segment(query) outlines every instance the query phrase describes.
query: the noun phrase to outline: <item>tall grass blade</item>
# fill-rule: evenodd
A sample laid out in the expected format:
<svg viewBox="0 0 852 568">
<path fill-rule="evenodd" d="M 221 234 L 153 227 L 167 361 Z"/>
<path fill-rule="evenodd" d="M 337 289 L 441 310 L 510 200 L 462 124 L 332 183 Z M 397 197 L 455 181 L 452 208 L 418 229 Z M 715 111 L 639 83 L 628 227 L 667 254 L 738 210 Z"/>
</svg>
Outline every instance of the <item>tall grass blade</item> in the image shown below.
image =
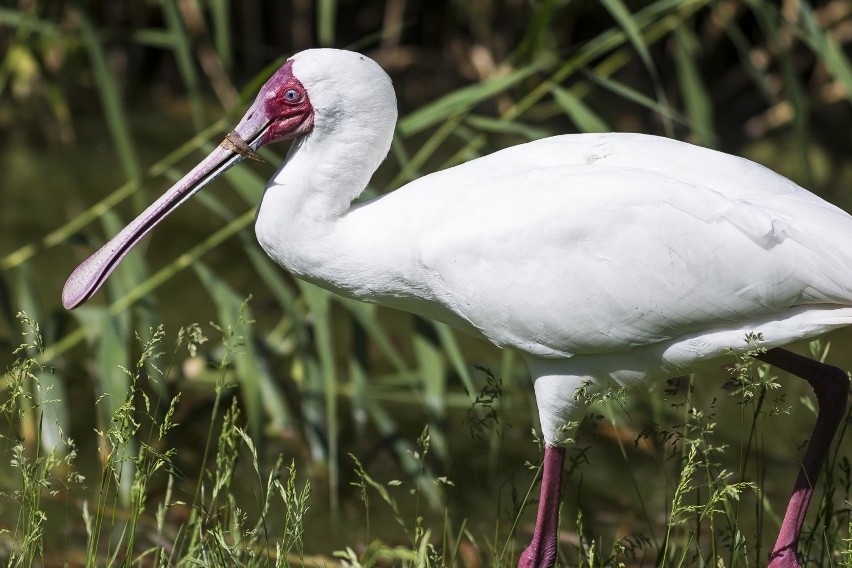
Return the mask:
<svg viewBox="0 0 852 568">
<path fill-rule="evenodd" d="M 625 31 L 627 37 L 639 55 L 653 83 L 658 103 L 663 109 L 668 109 L 669 105 L 657 70 L 652 59 L 645 40 L 641 33 L 639 24 L 621 0 L 602 0 L 602 3 L 618 23 Z M 664 112 L 660 114 L 663 119 L 663 125 L 667 135 L 672 137 L 673 129 L 669 112 Z"/>
<path fill-rule="evenodd" d="M 299 353 L 303 349 L 306 337 L 305 323 L 300 312 L 296 307 L 296 298 L 294 293 L 285 281 L 281 272 L 276 269 L 265 255 L 260 252 L 254 242 L 249 240 L 243 231 L 239 236 L 244 249 L 252 265 L 261 277 L 265 285 L 275 296 L 284 310 L 284 318 L 291 320 L 296 331 Z M 280 382 L 279 378 L 272 375 L 268 365 L 263 365 L 262 383 L 261 387 L 265 408 L 272 421 L 271 425 L 279 432 L 286 431 L 294 426 L 292 418 L 278 386 Z"/>
<path fill-rule="evenodd" d="M 339 435 L 337 406 L 337 374 L 333 336 L 333 326 L 331 316 L 331 293 L 310 283 L 299 280 L 298 285 L 309 308 L 309 313 L 313 320 L 314 339 L 318 366 L 317 375 L 312 378 L 320 381 L 314 383 L 314 391 L 308 393 L 308 397 L 321 395 L 322 404 L 319 399 L 312 403 L 318 411 L 322 409 L 325 418 L 324 431 L 328 451 L 327 458 L 329 477 L 329 503 L 332 515 L 337 516 L 339 493 Z"/>
<path fill-rule="evenodd" d="M 38 5 L 34 4 L 26 11 L 18 9 L 5 7 L 0 7 L 0 25 L 5 25 L 15 29 L 19 38 L 23 37 L 32 33 L 37 33 L 43 36 L 47 40 L 55 41 L 62 33 L 59 25 L 52 21 L 45 18 L 41 18 L 35 13 Z"/>
<path fill-rule="evenodd" d="M 230 0 L 209 0 L 213 32 L 213 40 L 219 58 L 225 70 L 230 70 L 233 65 L 233 47 L 231 39 L 231 31 L 232 27 L 230 15 L 231 4 Z"/>
<path fill-rule="evenodd" d="M 819 61 L 843 86 L 847 99 L 852 99 L 852 65 L 849 58 L 838 43 L 832 37 L 816 20 L 813 11 L 808 2 L 803 1 L 798 3 L 799 13 L 802 23 L 802 27 L 792 26 L 793 31 L 814 51 Z"/>
<path fill-rule="evenodd" d="M 351 415 L 353 426 L 355 442 L 357 446 L 362 447 L 367 443 L 368 409 L 368 400 L 370 396 L 368 381 L 368 359 L 365 347 L 365 335 L 355 322 L 353 333 L 353 342 L 355 346 L 355 355 L 349 358 L 348 376 L 351 387 Z"/>
<path fill-rule="evenodd" d="M 423 395 L 430 426 L 429 431 L 433 446 L 441 460 L 446 463 L 449 457 L 449 447 L 444 432 L 443 425 L 445 421 L 446 409 L 447 374 L 444 358 L 431 323 L 417 317 L 414 335 L 412 339 L 418 374 L 422 383 Z"/>
<path fill-rule="evenodd" d="M 470 371 L 470 367 L 465 357 L 454 332 L 448 325 L 438 322 L 430 322 L 434 329 L 440 342 L 441 348 L 447 357 L 454 370 L 458 375 L 471 401 L 475 400 L 475 385 Z"/>
<path fill-rule="evenodd" d="M 807 103 L 802 87 L 789 57 L 782 56 L 777 58 L 781 71 L 781 76 L 786 96 L 786 103 L 791 106 L 792 119 L 797 141 L 797 146 L 806 186 L 814 186 L 813 166 L 808 151 L 810 140 Z M 751 6 L 761 28 L 767 36 L 772 50 L 782 54 L 789 52 L 782 37 L 781 28 L 782 21 L 780 16 L 771 5 L 765 2 L 752 2 Z"/>
<path fill-rule="evenodd" d="M 175 0 L 163 0 L 161 5 L 164 20 L 171 34 L 172 48 L 187 94 L 192 120 L 196 130 L 202 131 L 205 121 L 199 86 L 198 74 L 195 66 L 190 37 L 186 30 Z"/>
<path fill-rule="evenodd" d="M 388 189 L 393 189 L 401 185 L 406 182 L 411 181 L 421 175 L 420 169 L 434 154 L 450 136 L 456 132 L 457 128 L 461 121 L 461 115 L 451 116 L 438 127 L 421 146 L 400 171 L 388 184 Z"/>
<path fill-rule="evenodd" d="M 675 50 L 675 58 L 677 65 L 679 83 L 688 118 L 698 142 L 703 146 L 713 148 L 718 144 L 713 127 L 712 103 L 706 88 L 702 82 L 697 59 L 700 47 L 698 40 L 692 32 L 685 26 L 681 26 L 675 29 L 676 45 Z"/>
<path fill-rule="evenodd" d="M 396 370 L 407 373 L 408 368 L 399 349 L 395 348 L 390 336 L 378 320 L 377 313 L 377 306 L 341 297 L 336 297 L 337 302 L 346 308 L 346 309 L 362 327 L 369 337 L 371 344 L 378 348 Z"/>
<path fill-rule="evenodd" d="M 92 65 L 92 70 L 97 86 L 111 138 L 117 152 L 126 177 L 132 179 L 140 178 L 142 172 L 128 122 L 120 90 L 107 62 L 103 47 L 97 32 L 84 9 L 78 7 L 76 11 L 79 19 L 80 35 Z M 144 204 L 138 199 L 135 204 L 140 211 Z"/>
<path fill-rule="evenodd" d="M 337 0 L 317 0 L 316 4 L 317 8 L 317 35 L 320 45 L 326 47 L 330 47 L 334 45 L 335 41 Z"/>
<path fill-rule="evenodd" d="M 119 409 L 126 401 L 130 390 L 128 370 L 130 357 L 127 343 L 129 334 L 129 318 L 126 314 L 117 317 L 110 315 L 106 309 L 98 308 L 94 310 L 98 320 L 95 354 L 96 374 L 101 393 L 99 418 L 102 432 L 106 432 L 113 427 L 112 421 Z M 132 440 L 126 440 L 123 447 L 109 447 L 106 438 L 101 441 L 107 445 L 101 448 L 104 456 L 113 456 L 113 464 L 103 464 L 114 470 L 116 478 L 114 482 L 117 496 L 124 507 L 129 506 L 132 481 L 135 471 L 134 462 L 128 458 L 133 454 L 136 443 Z"/>
<path fill-rule="evenodd" d="M 519 121 L 510 121 L 503 119 L 497 119 L 485 116 L 477 115 L 468 115 L 464 122 L 473 128 L 483 132 L 499 134 L 508 134 L 520 136 L 528 141 L 536 140 L 550 136 L 553 134 L 544 128 L 531 126 L 525 124 Z"/>
<path fill-rule="evenodd" d="M 506 75 L 494 77 L 483 82 L 459 89 L 432 102 L 404 117 L 399 121 L 397 130 L 404 137 L 408 137 L 434 125 L 454 115 L 468 111 L 477 104 L 507 90 L 536 73 L 553 65 L 555 60 L 545 57 L 542 61 L 525 66 Z"/>
<path fill-rule="evenodd" d="M 688 123 L 686 118 L 675 110 L 652 99 L 626 84 L 612 79 L 593 75 L 589 73 L 583 73 L 587 78 L 624 99 L 640 106 L 646 108 L 655 112 L 661 116 L 682 124 Z"/>
<path fill-rule="evenodd" d="M 141 29 L 132 30 L 129 35 L 129 40 L 137 44 L 165 50 L 170 50 L 174 44 L 171 32 L 166 30 L 151 28 Z"/>
<path fill-rule="evenodd" d="M 746 34 L 729 18 L 724 18 L 724 28 L 726 35 L 739 55 L 739 63 L 751 79 L 753 84 L 766 102 L 774 102 L 776 98 L 770 86 L 770 80 L 766 69 L 758 67 L 753 60 L 751 55 L 752 51 L 755 47 L 746 36 Z"/>
<path fill-rule="evenodd" d="M 242 298 L 233 291 L 229 285 L 201 262 L 195 262 L 192 266 L 202 284 L 216 305 L 221 329 L 233 330 L 236 350 L 233 361 L 243 403 L 245 407 L 250 431 L 254 439 L 261 439 L 264 411 L 264 399 L 262 395 L 264 378 L 268 379 L 265 366 L 261 364 L 260 356 L 255 346 L 253 332 L 253 322 L 250 309 Z"/>
<path fill-rule="evenodd" d="M 607 123 L 584 103 L 581 98 L 574 95 L 570 90 L 554 85 L 552 89 L 553 98 L 570 119 L 581 132 L 593 133 L 598 132 L 609 132 L 612 130 Z"/>
<path fill-rule="evenodd" d="M 558 10 L 565 7 L 567 3 L 560 0 L 548 0 L 531 5 L 533 11 L 529 20 L 524 29 L 525 34 L 514 51 L 518 59 L 531 60 L 541 55 L 541 53 L 551 49 L 548 42 L 551 31 L 549 27 Z"/>
<path fill-rule="evenodd" d="M 282 316 L 292 320 L 300 342 L 304 342 L 307 338 L 305 329 L 306 323 L 303 316 L 303 309 L 298 305 L 299 300 L 294 289 L 286 279 L 283 270 L 273 263 L 263 252 L 259 250 L 256 243 L 243 233 L 239 234 L 243 249 L 256 272 L 260 275 L 261 279 L 266 287 L 273 295 L 282 309 Z"/>
<path fill-rule="evenodd" d="M 26 427 L 24 431 L 39 432 L 39 440 L 45 452 L 54 452 L 60 456 L 64 454 L 65 447 L 62 443 L 62 432 L 71 432 L 71 427 L 69 411 L 67 405 L 68 397 L 64 382 L 61 377 L 40 367 L 35 371 L 36 381 L 28 385 L 33 389 L 30 393 L 36 412 L 31 414 L 31 418 L 41 422 Z M 46 321 L 41 303 L 36 296 L 37 288 L 35 279 L 29 265 L 25 263 L 18 267 L 17 284 L 18 308 L 25 313 L 35 322 Z M 49 342 L 52 334 L 47 330 L 42 331 L 45 344 Z M 39 354 L 31 347 L 25 355 L 34 359 Z"/>
</svg>

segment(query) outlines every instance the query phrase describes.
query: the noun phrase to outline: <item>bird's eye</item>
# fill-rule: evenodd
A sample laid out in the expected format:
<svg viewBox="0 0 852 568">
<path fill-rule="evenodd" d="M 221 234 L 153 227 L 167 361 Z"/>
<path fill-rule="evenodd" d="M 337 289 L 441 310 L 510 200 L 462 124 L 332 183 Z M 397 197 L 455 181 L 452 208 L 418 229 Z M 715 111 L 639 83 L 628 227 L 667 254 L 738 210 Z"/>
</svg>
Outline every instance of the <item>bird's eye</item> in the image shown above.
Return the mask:
<svg viewBox="0 0 852 568">
<path fill-rule="evenodd" d="M 298 91 L 294 89 L 289 89 L 285 91 L 284 96 L 285 100 L 289 102 L 296 102 L 300 99 L 300 95 Z"/>
</svg>

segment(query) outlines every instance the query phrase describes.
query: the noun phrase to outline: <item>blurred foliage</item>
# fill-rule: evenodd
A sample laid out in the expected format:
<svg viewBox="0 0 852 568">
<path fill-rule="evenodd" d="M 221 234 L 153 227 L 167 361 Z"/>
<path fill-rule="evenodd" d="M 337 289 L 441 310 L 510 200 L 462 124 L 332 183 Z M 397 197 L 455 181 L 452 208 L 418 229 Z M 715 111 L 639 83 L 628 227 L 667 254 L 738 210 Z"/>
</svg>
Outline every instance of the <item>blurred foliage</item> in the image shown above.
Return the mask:
<svg viewBox="0 0 852 568">
<path fill-rule="evenodd" d="M 148 192 L 172 182 L 219 139 L 265 78 L 290 54 L 317 44 L 359 50 L 376 59 L 394 78 L 401 117 L 391 154 L 365 195 L 391 190 L 418 176 L 521 142 L 561 133 L 610 130 L 663 134 L 757 159 L 847 209 L 852 208 L 852 107 L 852 3 L 842 0 L 809 3 L 802 0 L 659 0 L 655 1 L 481 0 L 461 2 L 314 0 L 118 0 L 114 1 L 6 0 L 0 6 L 0 127 L 8 149 L 0 154 L 0 169 L 13 178 L 45 180 L 34 190 L 18 183 L 0 215 L 0 347 L 1 358 L 14 349 L 19 309 L 41 323 L 45 349 L 31 357 L 58 372 L 43 374 L 57 403 L 52 418 L 40 422 L 28 411 L 10 428 L 24 440 L 40 439 L 51 451 L 68 432 L 76 441 L 92 437 L 93 424 L 103 432 L 131 388 L 123 368 L 133 368 L 139 351 L 163 321 L 175 328 L 193 319 L 212 320 L 239 346 L 222 374 L 242 406 L 247 430 L 257 440 L 285 440 L 304 460 L 334 515 L 348 494 L 352 465 L 345 454 L 384 456 L 398 464 L 433 509 L 439 511 L 446 487 L 433 482 L 458 466 L 459 441 L 450 436 L 468 426 L 489 440 L 488 465 L 506 473 L 507 437 L 525 441 L 527 428 L 509 429 L 493 416 L 512 416 L 514 424 L 536 423 L 529 379 L 518 358 L 460 336 L 443 325 L 338 298 L 288 276 L 263 255 L 249 230 L 269 169 L 241 166 L 185 208 L 183 220 L 206 215 L 208 228 L 165 239 L 127 257 L 95 302 L 70 314 L 60 308 L 59 289 L 73 267 L 151 200 Z M 150 395 L 164 396 L 179 390 L 195 392 L 178 407 L 179 421 L 191 423 L 210 402 L 223 346 L 206 344 L 187 356 L 160 380 L 143 384 Z M 39 155 L 70 154 L 86 172 L 79 179 L 105 178 L 115 191 L 97 195 L 75 186 L 57 195 L 58 174 L 42 165 Z M 430 427 L 430 461 L 415 459 L 414 441 L 426 421 Z M 165 146 L 152 133 L 153 124 L 163 124 L 185 143 Z M 480 393 L 493 391 L 499 376 L 501 396 L 482 409 Z M 275 164 L 285 149 L 273 147 L 263 154 Z M 128 484 L 117 489 L 127 503 L 133 488 Z M 75 411 L 97 407 L 97 419 Z M 659 399 L 652 418 L 665 420 Z M 0 384 L 8 393 L 9 375 Z M 96 407 L 95 398 L 111 395 Z"/>
</svg>

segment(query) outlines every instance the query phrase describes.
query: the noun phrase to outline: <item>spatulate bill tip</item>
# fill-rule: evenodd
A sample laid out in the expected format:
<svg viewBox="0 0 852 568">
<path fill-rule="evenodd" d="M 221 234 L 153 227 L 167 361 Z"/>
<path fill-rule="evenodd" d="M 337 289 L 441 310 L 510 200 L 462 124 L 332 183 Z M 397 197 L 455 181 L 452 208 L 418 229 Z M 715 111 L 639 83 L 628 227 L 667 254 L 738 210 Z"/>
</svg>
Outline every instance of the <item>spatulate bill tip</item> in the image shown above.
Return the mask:
<svg viewBox="0 0 852 568">
<path fill-rule="evenodd" d="M 68 310 L 72 310 L 80 306 L 90 299 L 99 289 L 111 271 L 111 267 L 103 262 L 102 254 L 103 248 L 77 266 L 67 279 L 62 290 L 61 298 L 63 306 Z"/>
<path fill-rule="evenodd" d="M 61 298 L 63 306 L 66 310 L 71 310 L 75 309 L 87 301 L 93 292 L 85 293 L 85 289 L 77 280 L 75 271 L 68 279 L 65 284 L 62 291 Z"/>
<path fill-rule="evenodd" d="M 81 302 L 74 298 L 68 297 L 63 293 L 62 298 L 62 304 L 65 309 L 70 311 L 75 309 L 83 302 Z"/>
</svg>

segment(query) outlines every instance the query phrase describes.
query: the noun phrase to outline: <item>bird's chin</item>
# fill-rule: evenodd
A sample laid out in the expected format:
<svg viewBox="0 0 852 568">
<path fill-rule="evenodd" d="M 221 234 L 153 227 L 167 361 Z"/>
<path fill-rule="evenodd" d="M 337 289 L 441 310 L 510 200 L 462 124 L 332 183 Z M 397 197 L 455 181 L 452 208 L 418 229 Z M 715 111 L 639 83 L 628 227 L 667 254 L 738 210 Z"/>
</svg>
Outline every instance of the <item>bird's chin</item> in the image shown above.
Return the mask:
<svg viewBox="0 0 852 568">
<path fill-rule="evenodd" d="M 263 145 L 296 138 L 307 134 L 313 129 L 313 113 L 301 113 L 296 115 L 288 117 L 280 118 L 272 122 L 265 134 L 261 143 Z"/>
</svg>

